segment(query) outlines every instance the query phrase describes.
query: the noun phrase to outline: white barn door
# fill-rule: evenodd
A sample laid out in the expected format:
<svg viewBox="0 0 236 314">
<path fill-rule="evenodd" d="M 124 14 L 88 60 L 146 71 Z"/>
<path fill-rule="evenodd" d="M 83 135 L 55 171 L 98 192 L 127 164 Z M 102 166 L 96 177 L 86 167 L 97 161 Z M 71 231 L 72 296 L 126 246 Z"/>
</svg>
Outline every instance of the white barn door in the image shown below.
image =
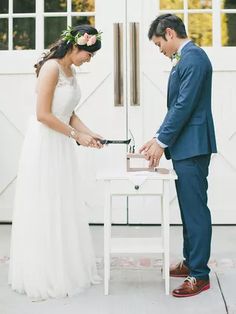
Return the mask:
<svg viewBox="0 0 236 314">
<path fill-rule="evenodd" d="M 212 107 L 215 123 L 218 148 L 218 154 L 212 156 L 209 178 L 209 206 L 211 210 L 213 224 L 236 224 L 236 209 L 234 205 L 234 198 L 236 182 L 236 142 L 235 105 L 236 53 L 236 37 L 235 33 L 236 13 L 236 1 L 197 1 L 193 0 L 175 1 L 152 1 L 142 1 L 141 12 L 139 16 L 141 25 L 140 40 L 140 51 L 141 103 L 139 107 L 129 107 L 129 124 L 136 136 L 138 144 L 151 138 L 161 123 L 166 111 L 166 92 L 168 76 L 171 68 L 169 60 L 160 54 L 157 48 L 148 41 L 147 34 L 150 23 L 157 15 L 165 13 L 176 13 L 184 20 L 189 36 L 195 40 L 208 54 L 212 62 L 214 71 L 213 76 Z M 160 201 L 158 197 L 137 199 L 133 197 L 129 201 L 129 223 L 141 224 L 146 223 L 160 223 Z M 171 223 L 179 223 L 180 221 L 178 205 L 174 185 L 171 190 Z M 172 166 L 169 162 L 163 159 L 161 165 Z M 138 14 L 135 10 L 137 19 Z"/>
<path fill-rule="evenodd" d="M 234 205 L 234 191 L 236 184 L 236 133 L 234 119 L 236 113 L 234 104 L 235 94 L 236 65 L 235 61 L 236 49 L 236 40 L 233 26 L 236 20 L 236 5 L 234 1 L 224 0 L 209 1 L 181 0 L 170 1 L 142 0 L 88 0 L 84 9 L 78 8 L 76 0 L 53 1 L 54 8 L 51 1 L 29 1 L 35 3 L 35 7 L 28 7 L 24 12 L 20 12 L 20 8 L 14 6 L 13 0 L 8 0 L 9 5 L 0 4 L 0 88 L 1 92 L 0 107 L 0 221 L 11 221 L 13 203 L 14 187 L 20 151 L 29 116 L 34 112 L 35 104 L 34 86 L 35 80 L 33 65 L 47 44 L 53 40 L 52 28 L 62 29 L 80 20 L 94 24 L 98 29 L 103 31 L 102 49 L 97 54 L 92 62 L 78 70 L 78 80 L 82 90 L 82 99 L 77 111 L 82 120 L 99 133 L 108 138 L 127 138 L 129 128 L 134 135 L 137 149 L 152 136 L 161 123 L 166 111 L 166 86 L 171 64 L 146 37 L 150 23 L 158 14 L 169 12 L 177 13 L 184 19 L 189 35 L 202 45 L 208 54 L 213 64 L 213 109 L 219 153 L 213 157 L 209 177 L 209 206 L 212 212 L 213 223 L 236 223 L 236 211 Z M 90 216 L 90 222 L 103 223 L 103 185 L 96 181 L 96 174 L 115 169 L 125 169 L 126 146 L 109 146 L 100 151 L 78 148 L 78 161 L 81 167 L 81 175 L 84 180 L 84 190 L 80 191 Z M 113 223 L 148 224 L 160 223 L 159 211 L 160 201 L 158 197 L 147 197 L 138 199 L 137 197 L 118 197 L 113 200 Z M 173 185 L 171 195 L 171 223 L 180 223 L 175 190 Z M 21 36 L 13 35 L 22 30 L 33 31 L 36 36 L 30 41 Z M 171 162 L 162 159 L 161 165 L 171 167 Z M 26 46 L 27 50 L 18 50 Z"/>
<path fill-rule="evenodd" d="M 117 84 L 121 82 L 125 87 L 125 61 L 124 50 L 120 49 L 119 56 L 113 47 L 113 37 L 115 31 L 117 44 L 123 46 L 125 38 L 125 27 L 122 31 L 125 19 L 125 4 L 120 1 L 113 5 L 110 1 L 94 0 L 83 1 L 75 0 L 65 0 L 51 2 L 51 0 L 25 2 L 26 6 L 17 2 L 18 6 L 14 5 L 13 0 L 8 0 L 0 3 L 0 40 L 2 40 L 0 48 L 0 86 L 1 90 L 0 113 L 0 145 L 1 149 L 0 160 L 0 221 L 11 221 L 15 187 L 19 157 L 29 117 L 35 112 L 35 76 L 33 66 L 49 43 L 54 41 L 67 24 L 88 23 L 94 25 L 103 32 L 102 39 L 102 49 L 96 55 L 89 64 L 84 65 L 77 70 L 77 77 L 82 93 L 82 98 L 76 112 L 88 126 L 92 129 L 108 138 L 121 139 L 126 138 L 126 91 L 124 87 L 117 92 Z M 103 222 L 103 186 L 96 181 L 96 174 L 110 168 L 120 168 L 126 152 L 126 146 L 113 146 L 99 151 L 84 149 L 78 146 L 78 162 L 80 166 L 80 174 L 83 179 L 84 187 L 83 191 L 78 191 L 81 195 L 89 212 L 91 222 Z M 120 223 L 126 223 L 127 198 L 123 197 L 113 199 L 114 221 Z M 114 72 L 114 59 L 119 57 L 123 64 L 119 71 L 119 78 Z M 120 23 L 120 29 L 113 30 L 113 23 Z M 123 38 L 118 38 L 118 32 L 123 33 Z M 106 7 L 107 13 L 103 11 Z M 120 79 L 116 82 L 116 77 Z"/>
</svg>

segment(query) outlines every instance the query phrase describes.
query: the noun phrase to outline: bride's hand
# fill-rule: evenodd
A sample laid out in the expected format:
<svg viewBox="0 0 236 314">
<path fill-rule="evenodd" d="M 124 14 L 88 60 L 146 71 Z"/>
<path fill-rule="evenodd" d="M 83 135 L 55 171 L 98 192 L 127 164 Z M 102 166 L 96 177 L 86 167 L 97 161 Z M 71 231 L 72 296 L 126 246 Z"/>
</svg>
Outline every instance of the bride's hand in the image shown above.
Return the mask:
<svg viewBox="0 0 236 314">
<path fill-rule="evenodd" d="M 83 146 L 95 148 L 101 149 L 100 148 L 104 147 L 103 146 L 97 138 L 102 139 L 102 137 L 97 135 L 98 134 L 94 134 L 94 138 L 92 135 L 86 133 L 78 132 L 78 134 L 76 138 L 76 141 Z"/>
<path fill-rule="evenodd" d="M 90 147 L 88 146 L 93 147 L 92 145 L 96 145 L 96 142 L 94 138 L 90 135 L 85 133 L 79 132 L 78 131 L 77 137 L 74 139 L 81 144 L 83 146 Z"/>
<path fill-rule="evenodd" d="M 92 135 L 95 141 L 96 141 L 96 145 L 93 147 L 98 148 L 99 148 L 99 149 L 105 146 L 102 144 L 101 143 L 99 140 L 105 139 L 100 135 L 95 133 L 92 133 Z"/>
</svg>

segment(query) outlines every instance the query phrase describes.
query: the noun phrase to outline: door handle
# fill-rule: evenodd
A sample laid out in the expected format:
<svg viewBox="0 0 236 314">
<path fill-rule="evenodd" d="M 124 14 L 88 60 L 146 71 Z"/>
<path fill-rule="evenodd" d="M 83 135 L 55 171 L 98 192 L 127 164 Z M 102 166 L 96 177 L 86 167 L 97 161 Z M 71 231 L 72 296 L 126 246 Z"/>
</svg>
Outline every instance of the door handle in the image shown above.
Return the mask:
<svg viewBox="0 0 236 314">
<path fill-rule="evenodd" d="M 124 84 L 123 80 L 124 80 L 123 74 L 124 69 L 123 50 L 123 23 L 114 23 L 113 27 L 114 43 L 114 106 L 124 106 Z"/>
<path fill-rule="evenodd" d="M 130 105 L 135 106 L 139 106 L 140 104 L 140 68 L 139 41 L 139 23 L 135 22 L 131 23 L 130 23 L 129 27 L 130 31 Z"/>
</svg>

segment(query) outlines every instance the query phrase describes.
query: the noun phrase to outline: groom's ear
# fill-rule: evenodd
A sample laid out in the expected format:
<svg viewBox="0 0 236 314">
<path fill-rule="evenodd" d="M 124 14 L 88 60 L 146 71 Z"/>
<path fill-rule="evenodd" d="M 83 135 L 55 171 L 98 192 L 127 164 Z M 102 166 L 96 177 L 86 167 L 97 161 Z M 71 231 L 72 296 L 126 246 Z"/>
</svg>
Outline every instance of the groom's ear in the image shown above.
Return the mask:
<svg viewBox="0 0 236 314">
<path fill-rule="evenodd" d="M 166 39 L 174 39 L 176 36 L 176 32 L 171 28 L 167 27 L 165 31 Z"/>
</svg>

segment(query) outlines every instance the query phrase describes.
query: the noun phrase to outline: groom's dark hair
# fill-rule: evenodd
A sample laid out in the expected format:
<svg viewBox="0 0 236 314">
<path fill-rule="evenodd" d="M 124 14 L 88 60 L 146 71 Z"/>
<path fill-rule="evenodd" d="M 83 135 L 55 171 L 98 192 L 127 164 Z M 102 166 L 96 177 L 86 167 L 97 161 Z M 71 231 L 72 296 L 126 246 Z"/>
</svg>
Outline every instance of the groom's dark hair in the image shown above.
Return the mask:
<svg viewBox="0 0 236 314">
<path fill-rule="evenodd" d="M 174 30 L 179 38 L 186 38 L 187 36 L 185 26 L 182 20 L 177 16 L 173 14 L 165 14 L 158 16 L 151 24 L 149 29 L 148 36 L 149 40 L 151 40 L 153 36 L 162 37 L 166 40 L 165 34 L 166 28 L 170 28 Z"/>
</svg>

